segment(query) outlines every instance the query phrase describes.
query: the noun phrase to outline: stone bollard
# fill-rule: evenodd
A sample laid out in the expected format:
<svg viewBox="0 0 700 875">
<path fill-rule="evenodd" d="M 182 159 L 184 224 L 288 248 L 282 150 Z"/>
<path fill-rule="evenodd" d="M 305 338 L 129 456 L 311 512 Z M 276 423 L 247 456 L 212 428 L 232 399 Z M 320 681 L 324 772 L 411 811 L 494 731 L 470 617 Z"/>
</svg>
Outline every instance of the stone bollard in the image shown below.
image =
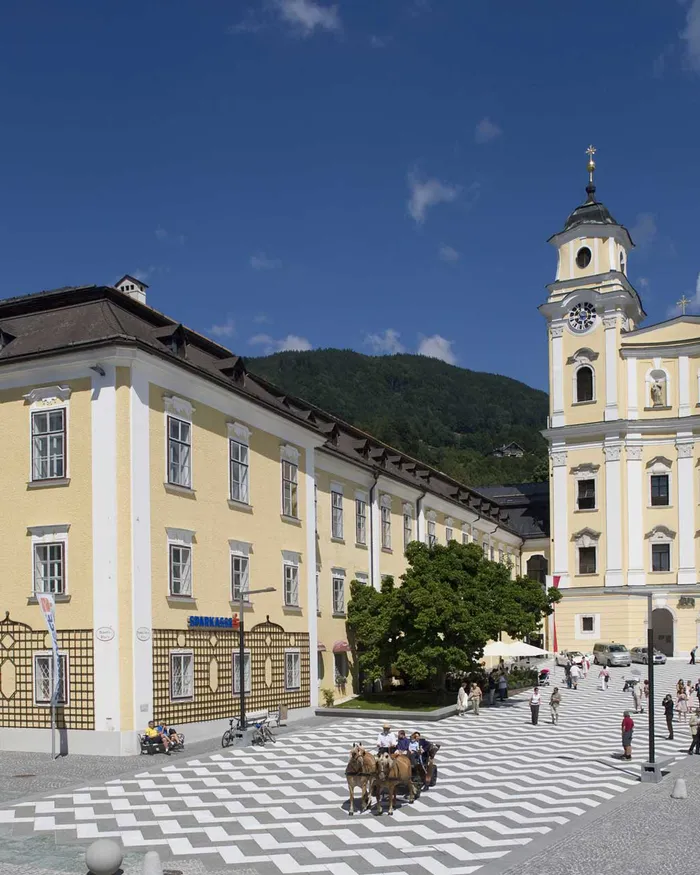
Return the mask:
<svg viewBox="0 0 700 875">
<path fill-rule="evenodd" d="M 85 861 L 89 871 L 94 875 L 114 875 L 120 868 L 123 858 L 123 853 L 122 848 L 119 843 L 111 839 L 104 838 L 94 841 L 87 849 L 85 855 Z"/>
<path fill-rule="evenodd" d="M 157 851 L 150 851 L 145 854 L 143 865 L 143 875 L 163 875 L 163 870 L 160 858 Z"/>
<path fill-rule="evenodd" d="M 678 799 L 687 799 L 687 790 L 685 780 L 681 778 L 677 778 L 675 782 L 671 795 L 671 798 Z"/>
</svg>

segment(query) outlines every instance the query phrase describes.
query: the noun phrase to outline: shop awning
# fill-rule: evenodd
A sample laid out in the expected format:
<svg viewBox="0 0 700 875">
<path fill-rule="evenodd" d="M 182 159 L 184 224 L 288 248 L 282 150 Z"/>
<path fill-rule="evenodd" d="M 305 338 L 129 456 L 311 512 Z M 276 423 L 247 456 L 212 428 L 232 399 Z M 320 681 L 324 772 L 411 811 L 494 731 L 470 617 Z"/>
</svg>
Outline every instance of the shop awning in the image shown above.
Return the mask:
<svg viewBox="0 0 700 875">
<path fill-rule="evenodd" d="M 351 648 L 347 641 L 341 640 L 335 642 L 333 646 L 333 653 L 345 653 L 350 652 Z"/>
<path fill-rule="evenodd" d="M 318 652 L 325 652 L 327 648 L 326 648 L 325 644 L 324 644 L 320 642 L 317 644 L 317 648 Z"/>
</svg>

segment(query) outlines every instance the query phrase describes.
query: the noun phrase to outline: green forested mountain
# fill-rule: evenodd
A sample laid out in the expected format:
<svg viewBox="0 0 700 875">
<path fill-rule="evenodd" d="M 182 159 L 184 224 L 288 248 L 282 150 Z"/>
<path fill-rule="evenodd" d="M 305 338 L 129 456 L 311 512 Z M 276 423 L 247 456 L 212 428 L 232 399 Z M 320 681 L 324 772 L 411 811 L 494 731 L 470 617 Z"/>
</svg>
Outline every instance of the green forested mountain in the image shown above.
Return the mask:
<svg viewBox="0 0 700 875">
<path fill-rule="evenodd" d="M 248 369 L 280 387 L 365 430 L 383 441 L 432 465 L 465 483 L 476 485 L 522 482 L 546 476 L 546 444 L 539 431 L 545 427 L 548 408 L 547 394 L 510 378 L 468 370 L 447 364 L 439 360 L 417 355 L 368 356 L 349 350 L 320 349 L 306 352 L 285 352 L 247 360 Z M 522 458 L 498 458 L 487 455 L 496 447 L 513 441 L 519 443 L 527 452 Z"/>
</svg>

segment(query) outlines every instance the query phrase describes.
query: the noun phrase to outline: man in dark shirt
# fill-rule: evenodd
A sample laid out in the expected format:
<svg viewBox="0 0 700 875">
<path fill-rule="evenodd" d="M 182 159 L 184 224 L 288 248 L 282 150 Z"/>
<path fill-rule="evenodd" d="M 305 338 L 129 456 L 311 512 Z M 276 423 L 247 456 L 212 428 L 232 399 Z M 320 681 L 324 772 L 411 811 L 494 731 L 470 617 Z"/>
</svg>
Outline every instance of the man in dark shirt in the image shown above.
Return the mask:
<svg viewBox="0 0 700 875">
<path fill-rule="evenodd" d="M 662 705 L 664 709 L 668 732 L 668 740 L 673 740 L 674 738 L 673 726 L 674 706 L 674 702 L 671 695 L 667 694 L 662 701 Z"/>
</svg>

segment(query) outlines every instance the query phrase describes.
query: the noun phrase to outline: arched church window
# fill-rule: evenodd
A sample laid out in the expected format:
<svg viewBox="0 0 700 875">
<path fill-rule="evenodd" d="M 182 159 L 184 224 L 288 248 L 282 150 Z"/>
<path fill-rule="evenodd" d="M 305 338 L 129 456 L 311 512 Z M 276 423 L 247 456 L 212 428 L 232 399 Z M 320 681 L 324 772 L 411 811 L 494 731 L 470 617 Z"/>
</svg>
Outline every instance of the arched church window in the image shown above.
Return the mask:
<svg viewBox="0 0 700 875">
<path fill-rule="evenodd" d="M 594 401 L 594 376 L 592 367 L 583 364 L 576 372 L 576 402 Z"/>
<path fill-rule="evenodd" d="M 576 264 L 580 269 L 584 269 L 588 267 L 591 261 L 591 250 L 587 247 L 583 247 L 578 250 L 576 257 Z"/>
</svg>

